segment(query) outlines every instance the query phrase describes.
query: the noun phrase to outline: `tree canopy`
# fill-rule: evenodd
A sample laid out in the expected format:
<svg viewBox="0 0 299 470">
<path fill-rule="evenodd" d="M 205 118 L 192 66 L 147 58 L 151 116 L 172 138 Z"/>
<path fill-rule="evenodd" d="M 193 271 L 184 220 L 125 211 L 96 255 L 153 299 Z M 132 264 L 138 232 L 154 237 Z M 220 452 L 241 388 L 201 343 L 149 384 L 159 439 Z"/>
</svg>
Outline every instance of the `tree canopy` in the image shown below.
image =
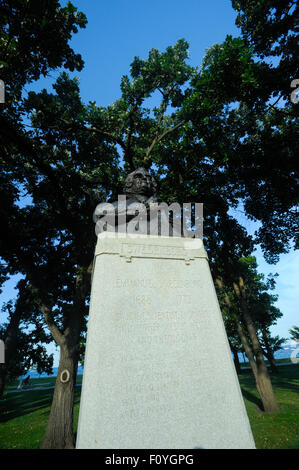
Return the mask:
<svg viewBox="0 0 299 470">
<path fill-rule="evenodd" d="M 267 409 L 277 409 L 264 362 L 258 331 L 267 334 L 260 341 L 269 341 L 268 328 L 282 313 L 274 306 L 275 298 L 267 292 L 269 285 L 258 275 L 252 253 L 255 245 L 260 244 L 268 261 L 276 262 L 280 254 L 298 246 L 297 219 L 298 191 L 298 167 L 295 160 L 298 150 L 298 106 L 289 99 L 291 80 L 298 75 L 298 63 L 295 58 L 297 31 L 295 2 L 269 0 L 261 2 L 233 1 L 232 5 L 238 12 L 237 23 L 242 31 L 240 37 L 227 36 L 223 44 L 216 44 L 208 50 L 200 68 L 189 66 L 187 41 L 182 38 L 162 51 L 151 49 L 146 60 L 135 56 L 131 64 L 130 73 L 120 79 L 121 97 L 107 107 L 92 101 L 85 104 L 80 97 L 79 79 L 69 77 L 67 71 L 82 70 L 83 60 L 69 45 L 71 36 L 86 25 L 86 17 L 69 2 L 64 8 L 55 0 L 1 2 L 0 71 L 6 86 L 6 101 L 0 112 L 0 155 L 1 231 L 0 254 L 6 265 L 0 267 L 0 280 L 4 282 L 10 274 L 20 273 L 25 276 L 34 297 L 32 313 L 37 309 L 61 350 L 60 371 L 67 367 L 72 378 L 63 393 L 58 379 L 44 446 L 73 447 L 72 413 L 73 393 L 82 335 L 86 327 L 93 253 L 96 240 L 92 219 L 93 211 L 99 202 L 116 198 L 121 191 L 125 174 L 143 165 L 158 179 L 161 199 L 168 202 L 204 202 L 204 242 L 209 254 L 214 277 L 225 301 L 223 305 L 234 344 L 235 332 L 241 335 L 243 345 L 251 356 L 258 389 Z M 63 69 L 52 90 L 24 93 L 24 86 L 58 68 Z M 228 210 L 243 206 L 246 215 L 261 225 L 254 236 L 249 236 Z M 160 96 L 159 106 L 152 106 L 150 98 Z M 61 416 L 67 417 L 68 425 L 63 425 Z"/>
</svg>

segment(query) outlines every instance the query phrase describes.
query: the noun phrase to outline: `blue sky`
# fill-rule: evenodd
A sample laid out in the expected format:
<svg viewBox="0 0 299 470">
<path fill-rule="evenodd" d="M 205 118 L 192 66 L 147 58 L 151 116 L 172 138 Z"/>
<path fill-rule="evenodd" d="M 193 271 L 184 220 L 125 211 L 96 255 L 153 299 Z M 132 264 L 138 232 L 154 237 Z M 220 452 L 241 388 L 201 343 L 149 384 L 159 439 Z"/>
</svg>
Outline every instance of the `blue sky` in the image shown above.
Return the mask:
<svg viewBox="0 0 299 470">
<path fill-rule="evenodd" d="M 200 66 L 206 50 L 214 44 L 223 41 L 228 33 L 236 37 L 240 34 L 235 24 L 236 12 L 232 9 L 230 0 L 213 0 L 209 1 L 199 0 L 138 0 L 110 0 L 72 0 L 75 6 L 87 16 L 88 26 L 73 37 L 71 44 L 75 51 L 81 54 L 85 62 L 85 67 L 82 72 L 74 74 L 80 78 L 81 95 L 84 102 L 95 101 L 98 105 L 107 106 L 120 97 L 120 84 L 121 76 L 129 73 L 130 64 L 136 55 L 146 59 L 151 48 L 163 50 L 183 37 L 190 43 L 190 66 Z M 276 291 L 279 296 L 278 306 L 284 315 L 272 329 L 273 333 L 285 337 L 289 336 L 288 329 L 298 323 L 298 308 L 299 302 L 296 282 L 298 278 L 298 252 L 282 255 L 278 265 L 269 265 L 264 261 L 261 251 L 256 251 L 260 272 L 267 274 L 271 272 L 279 272 Z M 50 78 L 41 80 L 33 86 L 27 86 L 27 90 L 46 88 L 51 92 L 51 85 L 58 75 L 58 72 L 52 72 Z M 13 288 L 15 281 L 13 280 L 7 283 L 0 298 L 1 303 L 15 296 Z M 237 213 L 238 220 L 252 233 L 256 229 L 256 225 L 247 219 L 242 213 Z M 0 312 L 0 319 L 4 321 L 4 315 Z M 55 353 L 55 366 L 59 355 Z"/>
<path fill-rule="evenodd" d="M 117 0 L 112 1 L 76 0 L 75 5 L 88 16 L 88 27 L 75 36 L 72 42 L 75 49 L 82 54 L 86 64 L 85 69 L 80 75 L 83 99 L 95 99 L 99 103 L 107 105 L 119 97 L 120 90 L 119 85 L 121 76 L 129 72 L 129 66 L 135 56 L 146 58 L 151 47 L 163 50 L 181 38 L 186 39 L 190 45 L 190 57 L 192 65 L 200 65 L 206 49 L 215 43 L 223 41 L 227 33 L 237 35 L 238 31 L 234 23 L 235 13 L 230 4 L 230 0 L 213 0 L 209 2 L 202 0 L 187 0 L 183 2 L 176 0 L 147 0 L 143 1 L 131 0 L 127 1 Z"/>
<path fill-rule="evenodd" d="M 100 105 L 106 106 L 120 97 L 120 82 L 121 76 L 129 73 L 130 64 L 136 55 L 146 59 L 151 48 L 163 50 L 181 38 L 186 39 L 190 45 L 190 64 L 194 66 L 200 65 L 207 48 L 218 42 L 222 42 L 227 34 L 238 35 L 238 30 L 234 23 L 236 14 L 232 8 L 230 0 L 213 0 L 209 2 L 202 0 L 187 0 L 183 2 L 176 0 L 128 0 L 97 1 L 93 0 L 71 0 L 78 9 L 86 14 L 88 21 L 87 27 L 72 37 L 71 44 L 75 51 L 81 54 L 85 62 L 85 67 L 83 72 L 74 74 L 80 77 L 81 83 L 81 94 L 84 101 L 94 100 Z M 49 80 L 39 82 L 38 88 L 50 84 Z M 51 73 L 52 78 L 56 77 L 59 73 Z"/>
</svg>

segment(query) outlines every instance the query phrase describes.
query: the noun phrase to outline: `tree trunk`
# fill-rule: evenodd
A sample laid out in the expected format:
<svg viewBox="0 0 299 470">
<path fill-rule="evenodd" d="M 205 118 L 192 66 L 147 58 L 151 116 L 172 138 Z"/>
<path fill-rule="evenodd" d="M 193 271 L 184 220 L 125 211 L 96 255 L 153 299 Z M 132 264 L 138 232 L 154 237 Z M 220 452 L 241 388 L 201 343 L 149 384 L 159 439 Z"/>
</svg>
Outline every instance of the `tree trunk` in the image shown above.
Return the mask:
<svg viewBox="0 0 299 470">
<path fill-rule="evenodd" d="M 6 369 L 5 364 L 0 364 L 0 400 L 3 397 L 5 386 L 6 373 Z"/>
<path fill-rule="evenodd" d="M 69 449 L 74 448 L 73 417 L 74 392 L 76 379 L 78 360 L 78 354 L 76 348 L 69 349 L 66 344 L 60 347 L 60 356 L 58 374 L 56 381 L 51 409 L 50 415 L 43 441 L 41 447 L 43 449 Z"/>
<path fill-rule="evenodd" d="M 239 298 L 242 309 L 243 319 L 252 344 L 252 349 L 256 359 L 255 364 L 256 366 L 253 370 L 255 376 L 256 386 L 262 401 L 265 412 L 275 413 L 280 411 L 279 407 L 274 394 L 272 385 L 268 371 L 265 363 L 261 346 L 259 342 L 255 327 L 247 307 L 245 288 L 243 279 L 240 276 L 239 280 L 239 284 L 233 283 L 234 289 L 237 296 Z"/>
<path fill-rule="evenodd" d="M 277 367 L 274 359 L 273 354 L 268 351 L 264 349 L 263 348 L 263 353 L 265 357 L 266 357 L 269 362 L 271 369 L 272 373 L 277 374 L 279 374 L 279 371 Z"/>
<path fill-rule="evenodd" d="M 227 293 L 225 292 L 223 282 L 221 278 L 217 278 L 216 281 L 217 284 L 222 291 L 222 295 L 224 296 L 224 300 L 231 313 L 236 325 L 237 332 L 240 338 L 243 348 L 251 366 L 254 376 L 256 376 L 256 365 L 251 347 L 247 340 L 247 338 L 243 330 L 239 317 L 237 313 L 233 311 L 233 307 L 231 303 L 230 299 Z"/>
<path fill-rule="evenodd" d="M 86 295 L 90 288 L 90 277 L 92 266 L 92 262 L 87 269 L 80 268 L 76 280 L 73 305 L 73 310 L 63 333 L 62 333 L 53 320 L 50 308 L 44 304 L 42 306 L 43 315 L 56 343 L 60 345 L 60 357 L 58 373 L 54 391 L 50 415 L 43 441 L 41 445 L 41 449 L 69 449 L 75 447 L 75 443 L 73 427 L 73 415 L 74 395 L 78 363 L 80 342 L 80 335 L 85 313 L 86 313 L 85 302 Z"/>
<path fill-rule="evenodd" d="M 5 353 L 5 363 L 0 365 L 0 398 L 2 398 L 4 393 L 6 383 L 7 371 L 8 366 L 9 362 L 15 355 L 17 347 L 17 335 L 21 318 L 21 312 L 10 313 L 10 321 L 7 327 L 6 331 L 4 335 Z"/>
<path fill-rule="evenodd" d="M 254 361 L 254 354 L 249 344 L 241 326 L 240 322 L 236 318 L 236 324 L 238 333 L 245 351 L 250 363 L 253 374 L 254 374 L 257 390 L 259 394 L 262 401 L 263 407 L 265 412 L 276 412 L 280 411 L 274 395 L 272 386 L 265 362 L 264 363 L 264 367 L 259 363 L 258 358 Z"/>
<path fill-rule="evenodd" d="M 263 356 L 263 353 L 251 318 L 248 311 L 244 284 L 243 280 L 240 276 L 239 284 L 233 283 L 234 290 L 241 304 L 244 322 L 252 344 L 252 349 L 242 328 L 240 319 L 237 312 L 233 311 L 232 305 L 229 297 L 224 290 L 223 282 L 221 278 L 216 278 L 216 283 L 223 292 L 225 302 L 231 311 L 236 323 L 236 327 L 246 354 L 249 360 L 255 379 L 257 390 L 262 401 L 263 407 L 265 412 L 279 412 L 280 410 L 273 392 L 272 384 L 268 372 Z"/>
<path fill-rule="evenodd" d="M 236 368 L 237 374 L 241 374 L 242 372 L 238 355 L 238 351 L 234 350 L 233 351 L 234 363 Z"/>
<path fill-rule="evenodd" d="M 266 350 L 265 352 L 264 350 L 264 354 L 267 358 L 270 364 L 271 369 L 273 374 L 279 374 L 279 371 L 277 366 L 275 362 L 274 355 L 268 341 L 267 333 L 263 328 L 262 331 L 262 335 L 264 342 Z"/>
<path fill-rule="evenodd" d="M 232 346 L 230 342 L 230 344 L 231 350 L 233 354 L 233 358 L 237 374 L 241 374 L 242 372 L 241 366 L 240 363 L 237 349 Z"/>
<path fill-rule="evenodd" d="M 246 355 L 248 359 L 255 378 L 256 378 L 257 374 L 257 367 L 254 359 L 254 355 L 252 351 L 251 347 L 247 339 L 242 327 L 239 319 L 237 315 L 234 315 L 237 331 L 239 335 L 242 345 L 245 351 Z"/>
</svg>

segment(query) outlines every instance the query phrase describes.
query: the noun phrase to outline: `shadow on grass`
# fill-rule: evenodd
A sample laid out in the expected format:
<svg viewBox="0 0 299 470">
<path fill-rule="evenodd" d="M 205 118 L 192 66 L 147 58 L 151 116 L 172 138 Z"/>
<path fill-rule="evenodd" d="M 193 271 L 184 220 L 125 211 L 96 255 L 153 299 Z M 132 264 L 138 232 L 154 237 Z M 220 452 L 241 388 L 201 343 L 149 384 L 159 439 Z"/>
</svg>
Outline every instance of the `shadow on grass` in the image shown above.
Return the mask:
<svg viewBox="0 0 299 470">
<path fill-rule="evenodd" d="M 299 365 L 292 365 L 279 368 L 279 374 L 273 374 L 270 370 L 269 373 L 272 383 L 274 387 L 276 386 L 283 389 L 283 387 L 296 392 L 298 391 L 299 371 Z M 251 388 L 254 386 L 254 378 L 251 370 L 246 372 L 242 371 L 242 374 L 238 375 L 239 380 L 241 385 Z"/>
<path fill-rule="evenodd" d="M 275 391 L 285 391 L 298 393 L 299 377 L 299 366 L 295 365 L 279 367 L 279 374 L 274 374 L 269 371 L 272 384 Z M 255 393 L 256 389 L 254 377 L 252 371 L 242 371 L 242 374 L 238 375 L 239 381 L 243 396 L 250 402 L 258 406 L 258 411 L 262 412 L 264 411 L 262 403 L 258 396 L 257 397 Z"/>
<path fill-rule="evenodd" d="M 10 420 L 48 407 L 43 414 L 45 415 L 49 413 L 49 409 L 51 405 L 54 389 L 50 389 L 46 390 L 39 390 L 27 392 L 22 392 L 14 394 L 7 394 L 4 399 L 0 401 L 0 424 Z M 80 403 L 81 387 L 77 387 L 75 390 L 74 404 Z"/>
<path fill-rule="evenodd" d="M 242 387 L 241 388 L 242 394 L 244 398 L 245 398 L 250 402 L 258 406 L 257 407 L 259 412 L 264 412 L 264 410 L 262 402 L 259 398 L 252 393 Z"/>
<path fill-rule="evenodd" d="M 16 394 L 12 394 L 6 395 L 5 399 L 0 401 L 0 422 L 6 422 L 14 418 L 26 415 L 33 412 L 49 406 L 51 404 L 53 393 L 53 389 L 49 390 L 40 390 L 28 392 L 21 392 Z"/>
</svg>

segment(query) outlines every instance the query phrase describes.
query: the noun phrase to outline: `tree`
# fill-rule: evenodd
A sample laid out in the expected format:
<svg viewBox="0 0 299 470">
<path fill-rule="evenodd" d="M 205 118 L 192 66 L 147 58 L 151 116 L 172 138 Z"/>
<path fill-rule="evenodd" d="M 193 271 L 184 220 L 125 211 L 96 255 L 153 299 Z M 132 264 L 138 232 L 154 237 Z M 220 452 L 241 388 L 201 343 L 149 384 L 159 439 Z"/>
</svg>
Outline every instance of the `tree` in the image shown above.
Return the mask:
<svg viewBox="0 0 299 470">
<path fill-rule="evenodd" d="M 5 345 L 5 363 L 0 365 L 0 396 L 2 398 L 7 378 L 11 380 L 23 374 L 34 365 L 37 369 L 39 373 L 44 372 L 51 373 L 53 364 L 53 355 L 48 355 L 44 346 L 51 341 L 51 337 L 43 329 L 40 317 L 41 313 L 33 297 L 30 284 L 25 279 L 18 282 L 19 293 L 15 302 L 10 301 L 1 310 L 8 311 L 9 315 L 7 324 L 2 325 L 0 331 L 0 336 Z"/>
<path fill-rule="evenodd" d="M 14 232 L 15 225 L 11 224 L 6 227 L 5 242 L 2 247 L 3 256 L 8 261 L 11 270 L 19 270 L 29 277 L 46 323 L 61 351 L 57 382 L 54 392 L 50 418 L 42 447 L 74 447 L 74 441 L 72 421 L 73 413 L 73 397 L 78 359 L 78 344 L 81 332 L 85 327 L 85 318 L 90 288 L 89 279 L 91 272 L 95 238 L 92 221 L 92 214 L 99 198 L 106 199 L 112 186 L 111 181 L 117 173 L 113 169 L 114 148 L 105 149 L 105 144 L 76 131 L 73 135 L 62 129 L 57 131 L 50 128 L 53 121 L 51 113 L 68 117 L 84 115 L 85 109 L 79 98 L 77 79 L 70 80 L 63 74 L 56 84 L 57 95 L 53 96 L 42 93 L 38 96 L 29 96 L 37 110 L 43 105 L 44 114 L 39 113 L 32 117 L 33 122 L 39 123 L 47 113 L 49 118 L 45 131 L 32 132 L 32 143 L 40 151 L 15 161 L 16 174 L 23 169 L 20 181 L 32 197 L 32 204 L 21 209 L 14 207 L 14 216 L 23 227 L 22 233 Z M 61 380 L 64 370 L 68 370 L 69 380 L 65 382 Z M 63 107 L 65 113 L 59 113 Z M 99 188 L 92 191 L 92 186 Z M 65 106 L 69 99 L 70 105 Z"/>
<path fill-rule="evenodd" d="M 239 358 L 239 353 L 243 352 L 243 347 L 238 334 L 235 323 L 233 319 L 230 314 L 230 311 L 228 311 L 227 306 L 223 301 L 220 305 L 223 316 L 226 332 L 231 350 L 233 355 L 233 358 L 237 374 L 241 374 L 242 372 L 241 366 Z M 221 301 L 221 297 L 219 295 L 219 301 Z"/>
<path fill-rule="evenodd" d="M 250 309 L 250 303 L 256 292 L 254 288 L 256 275 L 254 259 L 249 256 L 252 250 L 252 240 L 233 218 L 224 217 L 218 220 L 218 229 L 220 233 L 222 227 L 222 235 L 221 242 L 212 238 L 210 242 L 214 255 L 212 267 L 212 273 L 220 296 L 234 322 L 243 347 L 250 363 L 255 380 L 257 389 L 262 401 L 264 411 L 269 412 L 275 412 L 279 411 L 279 407 L 275 398 L 269 374 L 264 359 L 262 348 L 258 338 L 257 329 L 252 315 Z"/>
<path fill-rule="evenodd" d="M 289 330 L 290 335 L 292 340 L 296 341 L 299 340 L 299 327 L 295 326 L 293 326 L 293 328 Z"/>
<path fill-rule="evenodd" d="M 237 331 L 241 339 L 242 345 L 249 360 L 255 379 L 257 389 L 262 401 L 264 412 L 279 412 L 279 407 L 275 398 L 271 382 L 263 356 L 263 353 L 254 324 L 247 308 L 245 288 L 242 277 L 239 278 L 239 282 L 233 281 L 234 292 L 240 304 L 241 310 L 241 315 L 235 310 L 229 296 L 228 291 L 220 277 L 217 277 L 216 282 L 235 321 Z M 246 333 L 248 333 L 251 344 L 249 342 Z"/>
<path fill-rule="evenodd" d="M 250 46 L 254 48 L 254 51 L 262 57 L 277 58 L 274 72 L 279 75 L 281 80 L 286 79 L 290 76 L 295 77 L 298 70 L 298 64 L 295 60 L 297 56 L 299 47 L 297 39 L 298 27 L 297 21 L 298 17 L 298 5 L 296 1 L 284 0 L 270 0 L 253 2 L 249 0 L 232 0 L 232 6 L 238 13 L 236 23 L 241 29 L 243 37 Z M 287 95 L 290 93 L 287 85 L 284 91 Z M 281 73 L 283 70 L 288 72 L 285 76 Z M 276 89 L 281 90 L 280 85 Z"/>
<path fill-rule="evenodd" d="M 257 330 L 260 333 L 259 338 L 263 351 L 269 362 L 273 373 L 278 374 L 278 369 L 275 363 L 274 354 L 282 345 L 286 339 L 277 337 L 272 338 L 269 330 L 270 326 L 276 324 L 278 318 L 282 318 L 282 312 L 273 304 L 277 301 L 277 296 L 272 295 L 267 292 L 268 288 L 273 289 L 275 286 L 274 278 L 270 278 L 266 284 L 263 280 L 264 276 L 256 273 L 255 276 L 252 280 L 251 286 L 252 298 L 250 302 L 250 308 L 252 312 L 252 316 L 255 322 Z M 255 259 L 252 264 L 254 270 L 256 271 Z"/>
<path fill-rule="evenodd" d="M 0 40 L 1 44 L 0 61 L 0 70 L 1 78 L 5 84 L 5 105 L 1 106 L 0 121 L 0 143 L 2 151 L 2 158 L 5 158 L 6 164 L 16 150 L 26 152 L 31 145 L 27 138 L 23 120 L 24 113 L 23 104 L 24 86 L 29 84 L 39 79 L 41 75 L 46 76 L 49 72 L 62 66 L 71 70 L 82 70 L 83 62 L 80 54 L 75 54 L 69 44 L 72 33 L 75 33 L 86 25 L 86 17 L 69 2 L 62 8 L 59 1 L 36 0 L 2 1 L 0 7 L 0 23 L 1 27 Z"/>
<path fill-rule="evenodd" d="M 191 85 L 194 91 L 185 105 L 186 112 L 192 123 L 194 138 L 201 139 L 202 144 L 207 146 L 207 158 L 221 168 L 243 207 L 246 215 L 262 224 L 256 235 L 256 243 L 260 243 L 268 261 L 277 262 L 280 253 L 289 251 L 292 240 L 296 249 L 298 245 L 298 233 L 296 229 L 298 221 L 298 192 L 297 188 L 298 170 L 296 163 L 296 156 L 298 152 L 298 106 L 290 101 L 290 84 L 293 78 L 299 76 L 298 63 L 295 59 L 298 46 L 296 21 L 298 10 L 295 2 L 275 1 L 252 2 L 245 0 L 233 2 L 233 6 L 240 12 L 237 23 L 242 29 L 242 37 L 238 38 L 227 37 L 223 44 L 217 44 L 208 50 L 200 72 L 193 80 Z M 211 110 L 210 114 L 206 113 L 207 108 Z M 282 189 L 288 187 L 287 193 Z"/>
<path fill-rule="evenodd" d="M 258 338 L 257 330 L 254 324 L 254 320 L 250 314 L 250 300 L 251 278 L 255 273 L 250 270 L 251 259 L 240 259 L 240 265 L 238 271 L 238 279 L 233 281 L 233 286 L 237 299 L 239 300 L 242 314 L 242 319 L 244 322 L 248 331 L 252 346 L 252 348 L 255 358 L 255 365 L 251 362 L 256 381 L 257 387 L 263 403 L 264 409 L 267 412 L 278 412 L 279 408 L 274 395 L 271 382 L 264 359 L 261 345 Z"/>
<path fill-rule="evenodd" d="M 298 170 L 295 163 L 295 159 L 298 152 L 296 135 L 298 131 L 298 107 L 290 101 L 291 81 L 299 75 L 298 62 L 296 58 L 298 54 L 298 2 L 284 0 L 280 1 L 272 0 L 253 2 L 246 0 L 233 0 L 232 5 L 238 13 L 236 24 L 240 27 L 245 42 L 251 47 L 258 58 L 269 64 L 268 72 L 261 81 L 259 87 L 261 95 L 262 87 L 270 89 L 272 99 L 260 120 L 260 129 L 256 126 L 256 139 L 253 133 L 251 140 L 256 142 L 256 148 L 261 148 L 264 157 L 261 170 L 268 176 L 264 184 L 259 184 L 259 194 L 260 203 L 256 205 L 258 198 L 253 198 L 251 205 L 248 200 L 248 210 L 253 216 L 265 221 L 264 226 L 259 232 L 259 238 L 267 251 L 277 254 L 288 249 L 288 241 L 293 238 L 297 249 L 298 241 L 296 233 L 298 207 L 298 192 L 296 188 L 296 177 L 298 177 Z M 282 189 L 282 180 L 289 187 L 288 196 L 284 195 Z M 258 182 L 248 186 L 251 195 L 257 188 Z M 262 169 L 267 160 L 271 162 L 271 169 Z M 280 107 L 275 106 L 280 102 Z"/>
<path fill-rule="evenodd" d="M 50 247 L 53 234 L 51 227 L 50 218 L 40 205 L 20 208 L 17 202 L 22 198 L 28 179 L 32 185 L 44 178 L 36 173 L 31 175 L 32 168 L 37 168 L 48 175 L 52 188 L 56 188 L 55 175 L 43 162 L 42 154 L 37 151 L 37 140 L 32 140 L 32 133 L 28 132 L 24 120 L 24 86 L 38 79 L 41 75 L 45 76 L 52 70 L 62 67 L 72 70 L 82 70 L 83 64 L 81 56 L 73 51 L 69 44 L 72 34 L 77 32 L 79 28 L 85 27 L 86 19 L 69 1 L 63 8 L 58 1 L 38 0 L 1 2 L 0 10 L 1 26 L 0 40 L 2 44 L 0 60 L 1 78 L 5 83 L 5 104 L 1 106 L 0 120 L 1 172 L 0 190 L 2 202 L 1 207 L 1 257 L 7 262 L 6 274 L 24 273 L 31 284 L 35 295 L 39 297 L 40 308 L 46 313 L 44 288 L 39 291 L 39 286 L 44 286 L 45 260 L 50 256 L 49 270 L 54 263 L 58 264 L 63 260 L 59 256 L 63 250 L 61 246 L 55 249 Z M 50 293 L 55 298 L 53 283 L 49 283 Z M 62 243 L 67 243 L 67 239 L 61 234 Z M 61 280 L 63 276 L 58 276 L 57 281 Z M 14 337 L 19 334 L 16 329 Z"/>
<path fill-rule="evenodd" d="M 0 72 L 1 78 L 5 83 L 5 103 L 0 108 L 0 141 L 1 155 L 0 164 L 1 170 L 0 191 L 2 203 L 1 208 L 1 220 L 3 221 L 1 235 L 5 238 L 7 225 L 11 226 L 17 217 L 16 203 L 22 198 L 23 190 L 22 183 L 25 169 L 20 163 L 21 155 L 33 156 L 36 152 L 26 130 L 24 119 L 24 87 L 40 78 L 41 75 L 46 76 L 50 71 L 62 66 L 72 70 L 81 70 L 83 66 L 82 58 L 71 49 L 68 43 L 72 34 L 77 32 L 79 28 L 85 27 L 86 17 L 81 13 L 69 2 L 63 9 L 58 1 L 38 0 L 14 0 L 9 2 L 2 1 L 0 7 L 0 23 L 1 27 L 0 40 L 1 44 L 0 59 Z M 15 231 L 19 230 L 19 224 L 16 222 Z"/>
<path fill-rule="evenodd" d="M 270 364 L 272 371 L 272 373 L 278 374 L 279 372 L 275 362 L 274 357 L 275 352 L 280 350 L 284 344 L 285 344 L 286 340 L 285 338 L 280 338 L 277 334 L 277 336 L 272 337 L 268 328 L 263 328 L 261 331 L 262 338 L 261 336 L 260 340 L 261 346 L 262 346 L 264 355 L 266 356 Z"/>
<path fill-rule="evenodd" d="M 277 300 L 277 296 L 271 294 L 267 291 L 274 289 L 275 285 L 275 278 L 277 275 L 270 275 L 265 283 L 264 279 L 264 275 L 258 273 L 256 259 L 255 257 L 250 256 L 243 260 L 247 265 L 249 269 L 248 274 L 251 274 L 246 279 L 246 283 L 249 290 L 247 297 L 247 304 L 250 315 L 255 325 L 264 356 L 266 356 L 269 361 L 273 373 L 278 373 L 274 358 L 274 353 L 285 340 L 277 338 L 272 338 L 269 330 L 270 326 L 276 324 L 278 318 L 282 318 L 282 312 L 274 305 Z"/>
</svg>

